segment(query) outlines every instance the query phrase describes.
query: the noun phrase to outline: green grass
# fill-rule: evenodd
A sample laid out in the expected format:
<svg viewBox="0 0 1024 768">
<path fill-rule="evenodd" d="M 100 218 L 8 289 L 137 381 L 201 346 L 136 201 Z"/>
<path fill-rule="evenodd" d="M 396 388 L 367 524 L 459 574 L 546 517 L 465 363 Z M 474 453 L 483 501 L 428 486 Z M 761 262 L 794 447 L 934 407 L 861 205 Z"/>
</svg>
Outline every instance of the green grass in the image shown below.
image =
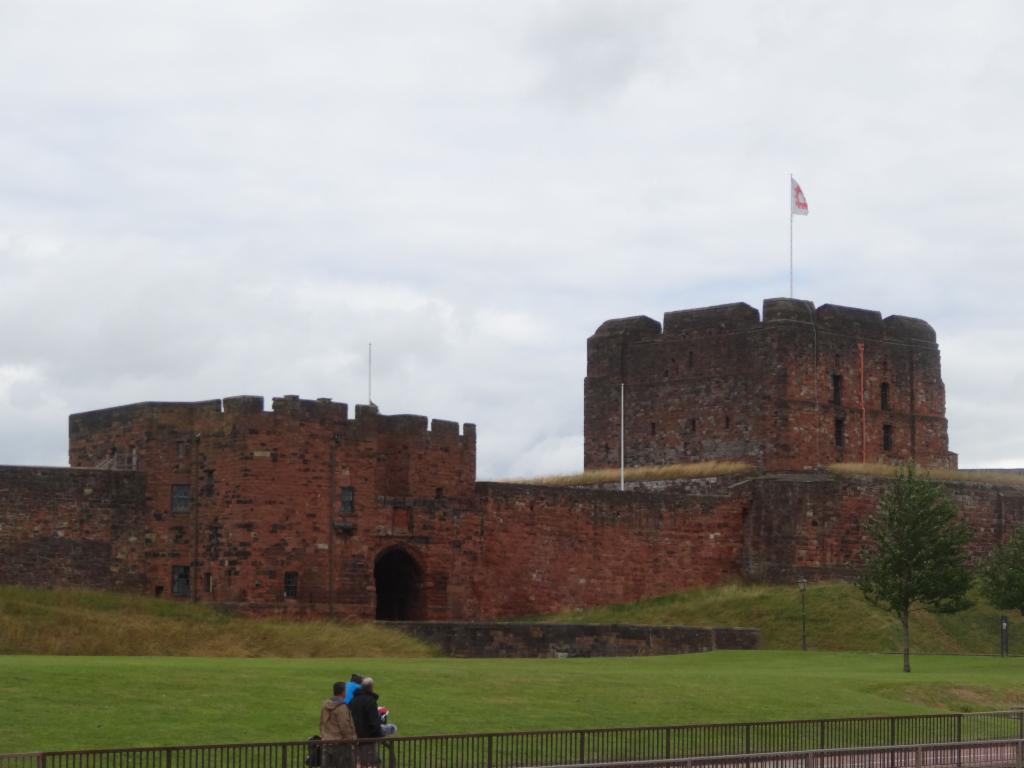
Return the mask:
<svg viewBox="0 0 1024 768">
<path fill-rule="evenodd" d="M 1024 703 L 1024 659 L 929 657 L 917 659 L 912 675 L 900 673 L 898 657 L 884 655 L 782 652 L 721 652 L 675 657 L 549 660 L 382 659 L 241 659 L 0 656 L 0 751 L 301 739 L 315 732 L 319 705 L 332 681 L 355 671 L 372 674 L 404 735 L 474 731 L 616 726 L 928 712 L 943 708 L 959 710 L 1000 708 Z"/>
<path fill-rule="evenodd" d="M 404 657 L 433 655 L 432 648 L 399 632 L 370 624 L 336 624 L 320 621 L 293 621 L 237 618 L 208 607 L 185 602 L 87 590 L 65 589 L 53 590 L 0 586 L 0 654 L 116 655 L 272 657 L 335 657 L 339 655 Z"/>
<path fill-rule="evenodd" d="M 762 648 L 780 650 L 800 648 L 801 618 L 800 594 L 796 586 L 743 586 L 737 585 L 691 591 L 626 605 L 613 606 L 541 617 L 541 621 L 558 622 L 664 624 L 752 627 L 762 630 Z M 811 584 L 806 592 L 808 647 L 820 650 L 895 652 L 901 649 L 899 624 L 893 616 L 867 603 L 855 586 L 843 583 Z M 912 650 L 920 653 L 967 654 L 999 653 L 999 616 L 1004 614 L 976 597 L 976 605 L 962 614 L 936 615 L 921 611 L 914 612 L 911 630 Z M 1024 622 L 1018 613 L 1009 616 L 1011 623 L 1011 652 L 1024 653 Z"/>
</svg>

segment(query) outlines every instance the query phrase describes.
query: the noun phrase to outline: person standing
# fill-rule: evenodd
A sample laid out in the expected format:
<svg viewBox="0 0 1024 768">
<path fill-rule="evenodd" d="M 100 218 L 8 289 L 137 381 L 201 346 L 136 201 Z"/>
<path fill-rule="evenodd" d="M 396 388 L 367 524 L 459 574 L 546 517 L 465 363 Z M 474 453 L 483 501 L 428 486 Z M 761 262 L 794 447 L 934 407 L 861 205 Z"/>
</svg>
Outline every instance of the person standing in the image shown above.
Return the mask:
<svg viewBox="0 0 1024 768">
<path fill-rule="evenodd" d="M 323 702 L 320 715 L 320 737 L 325 742 L 354 742 L 357 738 L 357 733 L 349 707 L 344 703 L 345 683 L 337 681 L 333 687 L 333 696 Z M 322 768 L 353 768 L 355 763 L 352 744 L 334 744 L 322 746 Z"/>
<path fill-rule="evenodd" d="M 360 688 L 356 690 L 349 704 L 356 734 L 361 741 L 365 739 L 381 739 L 384 735 L 378 707 L 379 696 L 374 689 L 374 680 L 370 677 L 365 677 L 362 682 Z M 359 750 L 360 764 L 364 766 L 377 766 L 377 743 L 360 744 Z"/>
</svg>

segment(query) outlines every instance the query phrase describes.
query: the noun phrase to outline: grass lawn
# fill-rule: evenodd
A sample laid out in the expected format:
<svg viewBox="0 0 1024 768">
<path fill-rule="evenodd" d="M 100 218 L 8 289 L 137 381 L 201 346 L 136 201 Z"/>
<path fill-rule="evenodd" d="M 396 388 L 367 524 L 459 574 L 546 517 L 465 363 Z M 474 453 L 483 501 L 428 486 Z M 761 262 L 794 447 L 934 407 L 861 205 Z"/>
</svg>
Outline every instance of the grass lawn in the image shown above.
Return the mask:
<svg viewBox="0 0 1024 768">
<path fill-rule="evenodd" d="M 399 659 L 278 659 L 264 658 L 0 656 L 0 751 L 301 739 L 315 733 L 319 706 L 332 681 L 356 671 L 374 675 L 403 735 L 491 730 L 541 729 L 836 716 L 1001 708 L 1024 703 L 1024 659 L 961 657 L 918 657 L 912 675 L 901 674 L 897 656 L 839 653 L 766 652 L 761 651 L 631 659 L 471 660 L 435 658 Z"/>
</svg>

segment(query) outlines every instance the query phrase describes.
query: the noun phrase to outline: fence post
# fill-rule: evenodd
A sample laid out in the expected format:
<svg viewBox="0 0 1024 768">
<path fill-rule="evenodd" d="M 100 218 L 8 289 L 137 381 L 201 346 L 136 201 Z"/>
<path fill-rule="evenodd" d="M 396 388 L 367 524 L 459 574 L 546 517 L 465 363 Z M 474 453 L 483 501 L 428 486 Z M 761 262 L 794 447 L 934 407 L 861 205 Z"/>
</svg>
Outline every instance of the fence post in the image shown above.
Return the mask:
<svg viewBox="0 0 1024 768">
<path fill-rule="evenodd" d="M 750 755 L 751 751 L 751 731 L 752 727 L 750 723 L 745 726 L 744 739 L 744 754 Z"/>
<path fill-rule="evenodd" d="M 822 750 L 826 749 L 826 723 L 824 719 L 819 721 L 819 749 Z"/>
<path fill-rule="evenodd" d="M 672 759 L 672 750 L 671 746 L 672 732 L 672 727 L 665 727 L 665 752 L 664 756 L 666 760 Z"/>
<path fill-rule="evenodd" d="M 1016 745 L 1016 768 L 1024 768 L 1024 741 L 1018 741 Z"/>
<path fill-rule="evenodd" d="M 488 735 L 487 740 L 487 749 L 486 768 L 493 768 L 493 735 Z"/>
<path fill-rule="evenodd" d="M 47 763 L 46 753 L 38 753 L 36 762 L 37 764 L 37 768 L 46 768 L 46 761 Z"/>
<path fill-rule="evenodd" d="M 286 744 L 281 744 L 281 751 L 280 768 L 287 768 L 288 761 L 287 758 L 287 752 L 288 748 Z"/>
<path fill-rule="evenodd" d="M 923 746 L 918 745 L 915 750 L 915 764 L 916 768 L 921 768 L 923 765 Z"/>
<path fill-rule="evenodd" d="M 579 741 L 579 758 L 578 763 L 583 764 L 586 762 L 585 757 L 585 732 L 581 731 Z"/>
<path fill-rule="evenodd" d="M 164 750 L 164 762 L 165 768 L 172 768 L 172 748 L 168 748 Z"/>
</svg>

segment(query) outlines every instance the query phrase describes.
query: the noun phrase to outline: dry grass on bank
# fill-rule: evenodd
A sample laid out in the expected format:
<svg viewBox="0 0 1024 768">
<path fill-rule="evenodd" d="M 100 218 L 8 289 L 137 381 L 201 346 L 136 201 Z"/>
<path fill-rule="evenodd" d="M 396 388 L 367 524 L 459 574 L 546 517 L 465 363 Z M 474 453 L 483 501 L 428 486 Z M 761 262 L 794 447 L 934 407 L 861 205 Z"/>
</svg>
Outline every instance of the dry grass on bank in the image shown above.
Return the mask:
<svg viewBox="0 0 1024 768">
<path fill-rule="evenodd" d="M 937 481 L 964 482 L 1018 486 L 1024 487 L 1024 474 L 1011 471 L 932 469 L 921 469 L 924 474 Z M 827 471 L 837 474 L 852 476 L 894 477 L 900 468 L 894 465 L 854 463 L 836 463 L 828 466 Z"/>
<path fill-rule="evenodd" d="M 210 607 L 178 601 L 80 589 L 40 589 L 0 585 L 0 654 L 135 656 L 288 657 L 421 657 L 434 655 L 432 648 L 395 630 L 372 624 L 341 624 L 332 622 L 242 618 L 230 616 Z"/>
<path fill-rule="evenodd" d="M 702 462 L 675 464 L 661 466 L 627 467 L 625 471 L 625 482 L 661 481 L 747 474 L 754 472 L 754 467 L 743 462 L 707 461 Z M 562 475 L 557 475 L 505 481 L 522 484 L 552 486 L 573 486 L 606 484 L 619 482 L 621 471 L 617 468 Z"/>
</svg>

